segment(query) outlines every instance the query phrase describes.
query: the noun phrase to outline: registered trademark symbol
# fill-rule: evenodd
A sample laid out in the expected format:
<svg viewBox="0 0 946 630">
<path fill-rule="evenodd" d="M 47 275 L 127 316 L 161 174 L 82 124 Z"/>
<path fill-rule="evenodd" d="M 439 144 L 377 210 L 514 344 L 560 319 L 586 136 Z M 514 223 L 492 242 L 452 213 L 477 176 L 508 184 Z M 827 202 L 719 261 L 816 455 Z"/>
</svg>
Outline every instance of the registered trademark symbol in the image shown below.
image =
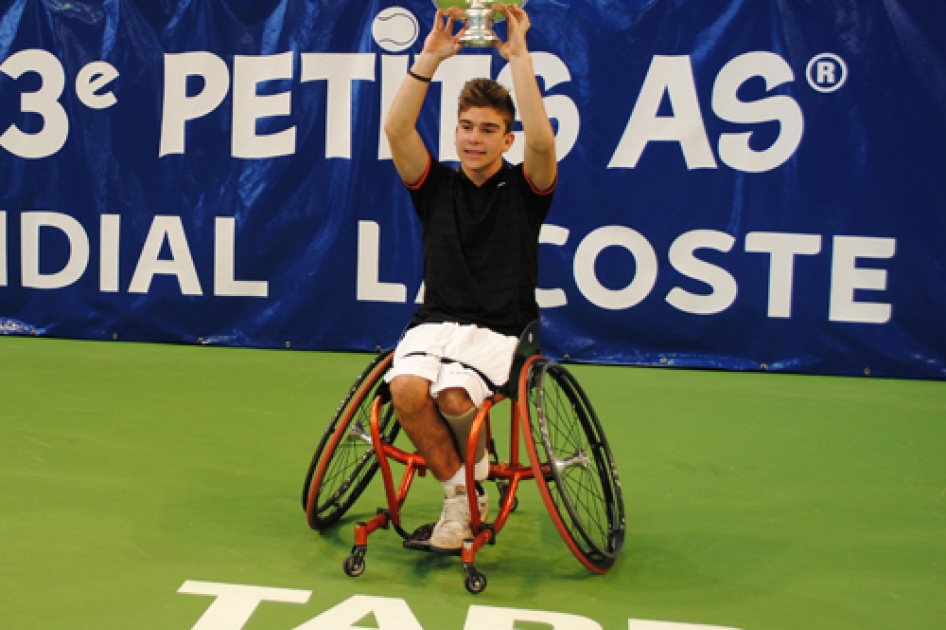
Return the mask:
<svg viewBox="0 0 946 630">
<path fill-rule="evenodd" d="M 814 56 L 809 62 L 806 69 L 807 80 L 812 88 L 819 92 L 828 93 L 836 91 L 842 87 L 847 79 L 847 66 L 841 57 L 835 54 L 826 52 Z"/>
</svg>

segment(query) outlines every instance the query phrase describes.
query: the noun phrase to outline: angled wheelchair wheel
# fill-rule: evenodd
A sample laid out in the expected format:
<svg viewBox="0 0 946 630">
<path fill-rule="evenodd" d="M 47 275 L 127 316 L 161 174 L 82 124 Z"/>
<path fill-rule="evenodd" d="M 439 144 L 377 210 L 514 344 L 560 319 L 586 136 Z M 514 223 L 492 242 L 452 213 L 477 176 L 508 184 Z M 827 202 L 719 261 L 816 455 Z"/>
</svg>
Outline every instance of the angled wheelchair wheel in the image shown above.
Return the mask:
<svg viewBox="0 0 946 630">
<path fill-rule="evenodd" d="M 378 470 L 379 464 L 372 445 L 370 424 L 371 410 L 375 398 L 383 384 L 383 377 L 393 358 L 393 352 L 389 351 L 376 357 L 358 377 L 338 408 L 323 435 L 311 461 L 304 483 L 302 501 L 309 525 L 314 529 L 321 530 L 338 521 L 359 497 Z M 396 438 L 400 425 L 396 422 L 393 407 L 388 400 L 381 406 L 379 424 L 383 441 L 390 443 Z"/>
<path fill-rule="evenodd" d="M 545 359 L 537 359 L 525 376 L 526 384 L 524 405 L 529 422 L 523 422 L 526 445 L 540 492 L 556 527 L 571 551 L 582 564 L 596 573 L 604 573 L 611 568 L 623 544 L 625 529 L 625 515 L 620 482 L 609 446 L 599 421 L 586 395 L 576 380 L 565 367 Z"/>
</svg>

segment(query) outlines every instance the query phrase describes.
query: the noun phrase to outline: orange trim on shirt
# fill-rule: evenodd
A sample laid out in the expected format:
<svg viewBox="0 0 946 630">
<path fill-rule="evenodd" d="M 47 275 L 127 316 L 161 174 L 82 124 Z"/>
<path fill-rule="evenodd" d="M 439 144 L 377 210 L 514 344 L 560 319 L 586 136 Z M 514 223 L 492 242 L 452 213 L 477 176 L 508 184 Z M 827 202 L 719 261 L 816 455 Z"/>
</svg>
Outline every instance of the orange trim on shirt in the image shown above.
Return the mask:
<svg viewBox="0 0 946 630">
<path fill-rule="evenodd" d="M 558 179 L 557 171 L 553 182 L 550 187 L 545 190 L 540 190 L 536 188 L 525 169 L 525 165 L 523 163 L 523 174 L 528 184 L 532 190 L 535 194 L 543 196 L 551 194 L 555 189 L 557 185 Z"/>
<path fill-rule="evenodd" d="M 422 186 L 426 179 L 431 169 L 432 165 L 432 157 L 428 152 L 428 160 L 427 165 L 422 175 L 417 182 L 411 183 L 404 181 L 406 187 L 411 190 L 418 190 Z"/>
</svg>

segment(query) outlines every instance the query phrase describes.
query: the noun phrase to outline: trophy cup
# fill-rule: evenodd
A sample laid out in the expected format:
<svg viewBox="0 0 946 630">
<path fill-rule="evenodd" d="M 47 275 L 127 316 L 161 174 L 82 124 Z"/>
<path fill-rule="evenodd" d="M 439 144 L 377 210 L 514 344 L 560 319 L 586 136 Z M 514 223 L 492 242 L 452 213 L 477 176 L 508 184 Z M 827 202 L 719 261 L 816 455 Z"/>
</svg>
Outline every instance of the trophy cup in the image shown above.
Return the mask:
<svg viewBox="0 0 946 630">
<path fill-rule="evenodd" d="M 499 39 L 492 30 L 493 23 L 504 19 L 501 14 L 492 10 L 492 6 L 500 0 L 433 0 L 434 5 L 443 10 L 445 14 L 459 20 L 468 22 L 468 30 L 460 40 L 464 46 L 473 47 L 492 47 L 495 41 Z M 526 0 L 502 0 L 502 4 L 515 5 L 521 7 L 525 5 Z"/>
</svg>

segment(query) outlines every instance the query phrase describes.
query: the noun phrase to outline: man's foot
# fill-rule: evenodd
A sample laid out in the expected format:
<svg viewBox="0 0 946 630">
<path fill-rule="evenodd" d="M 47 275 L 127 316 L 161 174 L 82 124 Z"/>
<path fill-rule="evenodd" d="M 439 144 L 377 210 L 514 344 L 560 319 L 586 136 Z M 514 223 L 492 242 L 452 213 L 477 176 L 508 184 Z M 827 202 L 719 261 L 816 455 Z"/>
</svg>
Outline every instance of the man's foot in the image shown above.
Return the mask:
<svg viewBox="0 0 946 630">
<path fill-rule="evenodd" d="M 465 539 L 474 538 L 470 523 L 471 520 L 467 495 L 465 486 L 459 485 L 445 490 L 446 496 L 441 517 L 434 527 L 430 540 L 430 546 L 440 550 L 455 550 L 461 548 Z M 476 498 L 482 522 L 488 515 L 488 497 L 485 490 Z"/>
</svg>

